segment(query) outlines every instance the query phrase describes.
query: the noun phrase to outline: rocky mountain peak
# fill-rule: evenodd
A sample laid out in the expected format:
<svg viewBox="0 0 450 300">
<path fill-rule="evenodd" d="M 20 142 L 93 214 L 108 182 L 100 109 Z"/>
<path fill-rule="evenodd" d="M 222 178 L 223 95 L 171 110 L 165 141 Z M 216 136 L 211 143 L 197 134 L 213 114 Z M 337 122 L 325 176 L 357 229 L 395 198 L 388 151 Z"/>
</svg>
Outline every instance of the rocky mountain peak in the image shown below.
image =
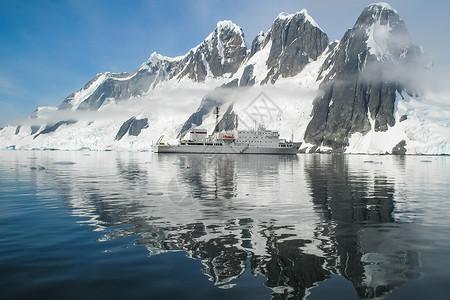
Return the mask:
<svg viewBox="0 0 450 300">
<path fill-rule="evenodd" d="M 218 32 L 231 31 L 236 33 L 242 36 L 243 37 L 244 35 L 242 29 L 242 28 L 235 24 L 230 20 L 223 20 L 217 22 L 216 28 L 214 32 Z"/>
<path fill-rule="evenodd" d="M 280 13 L 275 20 L 267 36 L 272 43 L 269 56 L 267 61 L 267 65 L 269 72 L 263 84 L 269 82 L 273 83 L 280 77 L 289 77 L 297 74 L 310 62 L 317 59 L 327 47 L 328 43 L 328 37 L 320 28 L 314 20 L 310 17 L 305 9 L 293 14 Z"/>
<path fill-rule="evenodd" d="M 281 12 L 276 18 L 274 21 L 274 23 L 278 21 L 289 21 L 295 18 L 302 18 L 306 21 L 310 23 L 312 26 L 320 28 L 319 26 L 311 16 L 309 15 L 307 10 L 306 9 L 302 9 L 302 10 L 296 13 L 290 14 L 285 12 Z"/>
<path fill-rule="evenodd" d="M 411 43 L 407 29 L 395 10 L 385 3 L 377 3 L 368 6 L 361 14 L 353 28 L 347 31 L 342 39 L 326 60 L 322 67 L 321 76 L 326 75 L 320 87 L 324 95 L 314 101 L 313 117 L 305 133 L 305 140 L 312 144 L 326 146 L 335 149 L 343 149 L 347 146 L 348 140 L 353 133 L 365 134 L 371 131 L 385 131 L 394 126 L 396 121 L 394 116 L 396 95 L 402 92 L 403 86 L 391 73 L 414 60 L 418 53 L 418 47 Z"/>
<path fill-rule="evenodd" d="M 220 77 L 226 74 L 233 74 L 239 67 L 245 58 L 247 50 L 243 32 L 241 28 L 230 21 L 219 21 L 214 31 L 198 46 L 192 49 L 185 57 L 183 61 L 184 69 L 178 77 L 179 79 L 186 77 L 199 82 L 203 82 L 207 76 L 211 76 L 215 78 Z"/>
<path fill-rule="evenodd" d="M 358 33 L 358 31 L 364 36 L 367 47 L 372 55 L 376 56 L 378 60 L 384 60 L 390 56 L 399 57 L 411 44 L 408 32 L 405 24 L 396 11 L 387 3 L 377 3 L 371 5 L 364 9 L 353 28 L 353 32 Z"/>
<path fill-rule="evenodd" d="M 235 47 L 246 47 L 245 42 L 244 34 L 241 27 L 240 27 L 229 20 L 223 20 L 218 22 L 214 30 L 200 45 L 193 49 L 194 51 L 206 45 L 212 52 L 214 47 L 221 48 L 217 50 L 219 50 L 223 56 L 222 50 L 226 50 L 224 48 L 228 46 Z"/>
<path fill-rule="evenodd" d="M 153 52 L 150 56 L 148 60 L 143 64 L 146 65 L 156 65 L 166 61 L 169 62 L 175 62 L 180 60 L 184 57 L 181 56 L 173 58 L 162 55 L 155 52 Z"/>
<path fill-rule="evenodd" d="M 381 2 L 375 3 L 370 5 L 365 8 L 357 20 L 355 24 L 363 24 L 370 25 L 374 23 L 381 23 L 384 25 L 389 23 L 389 19 L 393 18 L 394 19 L 399 19 L 398 12 L 394 9 L 387 3 Z"/>
</svg>

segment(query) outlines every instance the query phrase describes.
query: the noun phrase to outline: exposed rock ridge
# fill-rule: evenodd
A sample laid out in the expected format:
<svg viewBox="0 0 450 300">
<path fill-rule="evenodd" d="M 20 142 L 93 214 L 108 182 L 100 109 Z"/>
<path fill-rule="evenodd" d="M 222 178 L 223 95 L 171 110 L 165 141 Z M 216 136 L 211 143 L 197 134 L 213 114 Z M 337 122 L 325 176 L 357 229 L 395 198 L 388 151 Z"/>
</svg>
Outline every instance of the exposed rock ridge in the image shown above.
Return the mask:
<svg viewBox="0 0 450 300">
<path fill-rule="evenodd" d="M 312 118 L 305 132 L 305 141 L 314 145 L 330 147 L 337 151 L 344 150 L 351 135 L 357 132 L 365 134 L 371 130 L 378 131 L 384 131 L 395 125 L 394 111 L 397 93 L 402 93 L 404 88 L 402 83 L 388 74 L 393 67 L 410 63 L 419 53 L 418 47 L 412 44 L 405 25 L 396 12 L 388 4 L 380 3 L 368 6 L 362 13 L 352 29 L 348 30 L 341 41 L 331 53 L 323 65 L 319 77 L 325 77 L 320 87 L 324 95 L 315 99 Z"/>
<path fill-rule="evenodd" d="M 138 119 L 134 116 L 129 119 L 123 123 L 118 132 L 116 135 L 115 140 L 121 140 L 123 136 L 127 133 L 132 136 L 138 136 L 141 132 L 142 129 L 148 128 L 148 118 Z"/>
<path fill-rule="evenodd" d="M 249 53 L 249 59 L 266 47 L 271 47 L 267 61 L 257 63 L 264 63 L 267 68 L 267 76 L 259 82 L 261 85 L 270 84 L 274 84 L 279 78 L 286 77 L 291 77 L 299 74 L 308 63 L 317 59 L 328 46 L 328 37 L 308 14 L 306 10 L 303 10 L 294 14 L 288 14 L 282 13 L 276 18 L 270 30 L 266 33 L 260 32 L 253 41 Z M 189 119 L 185 122 L 178 136 L 183 136 L 191 126 L 200 126 L 202 118 L 213 112 L 212 103 L 219 106 L 227 102 L 230 103 L 232 99 L 226 99 L 226 91 L 218 98 L 212 94 L 203 99 L 197 111 L 191 115 Z M 244 61 L 242 75 L 229 81 L 223 88 L 238 87 L 251 87 L 257 82 L 254 73 L 256 64 Z M 223 107 L 227 112 L 220 121 L 219 129 L 232 129 L 235 125 L 230 121 L 235 114 L 232 110 L 233 105 L 229 104 L 229 106 Z"/>
<path fill-rule="evenodd" d="M 175 78 L 179 80 L 187 78 L 196 82 L 204 82 L 207 76 L 215 78 L 221 77 L 227 74 L 234 74 L 246 58 L 247 50 L 242 29 L 230 21 L 222 21 L 217 23 L 217 27 L 200 45 L 192 49 L 185 56 L 174 58 L 167 57 L 154 53 L 150 57 L 138 70 L 130 73 L 113 74 L 109 73 L 99 74 L 85 85 L 81 90 L 68 96 L 59 107 L 59 109 L 74 109 L 95 111 L 109 102 L 114 102 L 142 96 L 162 82 Z"/>
<path fill-rule="evenodd" d="M 229 21 L 222 21 L 217 24 L 216 29 L 198 46 L 190 51 L 182 61 L 183 70 L 178 76 L 178 78 L 186 77 L 199 82 L 203 82 L 208 74 L 208 70 L 214 78 L 220 77 L 227 73 L 234 74 L 246 57 L 247 48 L 245 44 L 244 35 L 241 28 Z"/>
<path fill-rule="evenodd" d="M 321 55 L 328 45 L 328 37 L 317 25 L 308 14 L 306 10 L 303 10 L 293 15 L 280 14 L 275 20 L 266 38 L 270 39 L 272 42 L 269 56 L 266 63 L 269 70 L 267 77 L 263 80 L 262 84 L 269 82 L 273 83 L 280 77 L 290 77 L 300 73 L 305 66 L 312 61 L 317 59 Z M 258 44 L 254 41 L 256 51 Z"/>
</svg>

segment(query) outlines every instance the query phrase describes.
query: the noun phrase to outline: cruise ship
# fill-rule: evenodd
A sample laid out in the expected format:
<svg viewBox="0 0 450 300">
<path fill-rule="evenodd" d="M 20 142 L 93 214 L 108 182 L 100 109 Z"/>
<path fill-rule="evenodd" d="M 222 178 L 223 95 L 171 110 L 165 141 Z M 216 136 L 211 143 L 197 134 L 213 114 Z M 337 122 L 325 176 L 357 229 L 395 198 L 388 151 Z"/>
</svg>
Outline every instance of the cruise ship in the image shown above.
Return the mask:
<svg viewBox="0 0 450 300">
<path fill-rule="evenodd" d="M 222 132 L 218 132 L 208 135 L 207 130 L 203 129 L 191 129 L 189 133 L 189 139 L 180 141 L 178 145 L 173 145 L 163 142 L 163 137 L 162 135 L 153 147 L 153 152 L 164 153 L 180 153 L 231 154 L 266 154 L 283 155 L 287 154 L 294 155 L 298 153 L 302 143 L 298 142 L 288 141 L 284 139 L 280 139 L 280 135 L 278 131 L 274 130 L 267 130 L 263 125 L 253 130 L 238 130 Z"/>
</svg>

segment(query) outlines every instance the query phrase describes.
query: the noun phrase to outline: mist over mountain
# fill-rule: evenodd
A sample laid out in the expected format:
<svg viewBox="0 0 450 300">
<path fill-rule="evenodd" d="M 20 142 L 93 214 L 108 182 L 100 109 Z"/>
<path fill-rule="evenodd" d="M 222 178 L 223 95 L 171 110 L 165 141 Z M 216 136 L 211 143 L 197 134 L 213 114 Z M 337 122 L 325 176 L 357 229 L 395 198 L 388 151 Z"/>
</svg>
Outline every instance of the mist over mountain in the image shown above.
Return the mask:
<svg viewBox="0 0 450 300">
<path fill-rule="evenodd" d="M 96 76 L 78 91 L 70 95 L 57 107 L 39 107 L 19 126 L 8 126 L 0 131 L 0 148 L 15 145 L 17 149 L 80 149 L 103 150 L 108 149 L 151 150 L 151 144 L 161 136 L 174 143 L 191 128 L 200 127 L 212 132 L 216 125 L 214 110 L 219 107 L 219 130 L 250 127 L 260 123 L 271 129 L 278 129 L 283 137 L 288 138 L 293 134 L 295 139 L 304 141 L 302 152 L 382 153 L 403 154 L 450 154 L 449 106 L 442 106 L 441 96 L 429 88 L 424 79 L 432 72 L 431 64 L 424 57 L 422 48 L 412 43 L 406 26 L 395 9 L 385 3 L 376 3 L 365 8 L 351 29 L 346 32 L 340 41 L 329 42 L 327 35 L 305 9 L 293 14 L 279 13 L 268 32 L 260 32 L 250 45 L 246 45 L 243 30 L 231 21 L 221 21 L 206 39 L 183 56 L 173 58 L 154 53 L 137 69 L 130 73 L 103 73 Z"/>
<path fill-rule="evenodd" d="M 396 124 L 395 112 L 397 97 L 409 92 L 417 94 L 413 87 L 409 86 L 403 81 L 401 76 L 388 78 L 387 74 L 397 68 L 404 69 L 415 62 L 420 53 L 420 49 L 411 43 L 405 24 L 390 6 L 381 4 L 375 4 L 366 8 L 356 22 L 353 28 L 347 31 L 321 69 L 321 74 L 324 78 L 319 89 L 325 94 L 314 101 L 313 117 L 307 128 L 305 135 L 305 141 L 317 145 L 329 146 L 334 149 L 345 148 L 348 144 L 348 140 L 354 132 L 365 135 L 371 131 L 378 132 L 385 132 Z"/>
</svg>

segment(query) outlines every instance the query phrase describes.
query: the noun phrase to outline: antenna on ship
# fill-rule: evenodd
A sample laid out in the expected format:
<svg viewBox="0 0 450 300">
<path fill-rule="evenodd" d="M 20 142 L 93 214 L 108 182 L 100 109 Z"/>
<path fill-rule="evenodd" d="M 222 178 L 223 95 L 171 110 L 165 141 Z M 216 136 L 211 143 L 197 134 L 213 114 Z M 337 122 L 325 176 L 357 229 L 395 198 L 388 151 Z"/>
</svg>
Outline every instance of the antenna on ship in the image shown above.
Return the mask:
<svg viewBox="0 0 450 300">
<path fill-rule="evenodd" d="M 219 132 L 218 124 L 219 114 L 219 108 L 217 105 L 215 109 L 216 119 L 216 123 L 215 132 Z"/>
</svg>

